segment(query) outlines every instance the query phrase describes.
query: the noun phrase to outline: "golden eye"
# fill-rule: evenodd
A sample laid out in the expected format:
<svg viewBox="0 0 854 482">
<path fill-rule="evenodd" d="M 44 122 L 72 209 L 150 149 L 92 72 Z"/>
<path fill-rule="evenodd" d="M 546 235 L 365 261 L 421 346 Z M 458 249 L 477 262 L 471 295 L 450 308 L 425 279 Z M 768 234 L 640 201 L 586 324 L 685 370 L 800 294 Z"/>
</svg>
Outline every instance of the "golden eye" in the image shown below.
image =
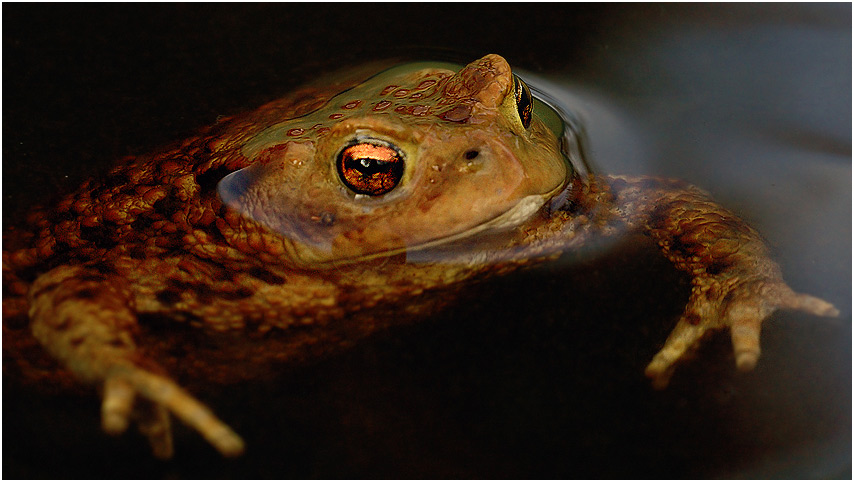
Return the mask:
<svg viewBox="0 0 854 482">
<path fill-rule="evenodd" d="M 396 187 L 402 178 L 404 170 L 404 158 L 402 153 L 393 146 L 383 141 L 375 139 L 356 139 L 339 153 L 337 159 L 337 168 L 340 179 L 350 189 L 356 193 L 372 196 L 378 196 L 388 193 Z"/>
<path fill-rule="evenodd" d="M 531 125 L 533 110 L 533 100 L 529 88 L 519 77 L 514 74 L 514 89 L 517 111 L 523 127 L 527 129 Z"/>
</svg>

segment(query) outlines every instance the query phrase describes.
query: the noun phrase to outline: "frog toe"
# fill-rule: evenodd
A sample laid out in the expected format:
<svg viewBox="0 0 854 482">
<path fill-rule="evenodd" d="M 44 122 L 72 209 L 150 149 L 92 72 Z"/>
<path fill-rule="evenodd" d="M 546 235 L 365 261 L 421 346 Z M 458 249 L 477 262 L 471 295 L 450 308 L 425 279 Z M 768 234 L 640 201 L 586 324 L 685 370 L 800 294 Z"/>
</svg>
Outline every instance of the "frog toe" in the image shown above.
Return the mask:
<svg viewBox="0 0 854 482">
<path fill-rule="evenodd" d="M 242 440 L 234 431 L 221 421 L 203 404 L 168 378 L 141 370 L 135 370 L 132 375 L 133 382 L 140 394 L 166 408 L 189 426 L 197 431 L 210 443 L 225 456 L 236 456 L 241 454 L 245 448 Z"/>
<path fill-rule="evenodd" d="M 154 456 L 160 459 L 167 459 L 171 458 L 174 452 L 170 418 L 168 410 L 162 405 L 151 403 L 142 403 L 143 408 L 139 412 L 138 426 L 139 430 L 149 441 Z"/>
<path fill-rule="evenodd" d="M 795 292 L 778 277 L 758 277 L 753 279 L 731 283 L 697 283 L 711 288 L 695 291 L 682 317 L 668 338 L 664 346 L 655 356 L 646 369 L 646 375 L 651 378 L 656 389 L 666 387 L 678 361 L 685 358 L 687 352 L 698 346 L 700 339 L 707 330 L 729 329 L 736 367 L 741 371 L 750 371 L 757 365 L 761 352 L 760 337 L 763 322 L 777 309 L 794 309 L 820 316 L 837 316 L 839 312 L 833 305 L 819 298 Z"/>
<path fill-rule="evenodd" d="M 761 352 L 760 345 L 760 332 L 762 319 L 758 317 L 752 319 L 742 320 L 732 325 L 730 331 L 736 367 L 741 371 L 749 371 L 753 369 L 757 363 Z"/>
<path fill-rule="evenodd" d="M 107 379 L 104 384 L 102 406 L 102 426 L 105 432 L 112 435 L 118 435 L 126 431 L 132 419 L 136 421 L 139 431 L 148 438 L 154 456 L 161 459 L 170 459 L 174 453 L 169 412 L 164 406 L 152 402 L 143 398 L 137 399 L 135 387 L 126 377 L 114 376 Z"/>
<path fill-rule="evenodd" d="M 792 292 L 791 295 L 787 296 L 780 305 L 785 308 L 806 312 L 814 315 L 826 317 L 838 317 L 840 313 L 838 309 L 832 304 L 822 299 L 806 294 Z"/>
<path fill-rule="evenodd" d="M 839 312 L 832 304 L 813 296 L 794 292 L 784 281 L 778 280 L 765 280 L 744 284 L 740 293 L 733 293 L 725 314 L 725 324 L 729 325 L 737 369 L 747 372 L 755 367 L 760 354 L 760 335 L 762 322 L 777 309 L 797 310 L 819 316 L 837 317 Z"/>
<path fill-rule="evenodd" d="M 705 325 L 693 322 L 696 318 L 692 313 L 686 312 L 680 319 L 662 347 L 645 369 L 645 375 L 652 380 L 653 387 L 657 389 L 663 389 L 667 387 L 678 362 L 694 349 L 707 330 Z"/>
<path fill-rule="evenodd" d="M 101 408 L 103 430 L 109 434 L 116 435 L 123 433 L 128 427 L 135 397 L 135 392 L 132 385 L 124 378 L 113 377 L 106 380 L 104 384 L 103 397 Z"/>
<path fill-rule="evenodd" d="M 159 458 L 171 458 L 173 451 L 170 412 L 183 422 L 198 432 L 221 453 L 226 456 L 238 456 L 244 451 L 244 442 L 233 430 L 220 420 L 202 403 L 167 377 L 152 373 L 138 367 L 125 365 L 116 368 L 104 384 L 104 397 L 102 405 L 102 423 L 106 432 L 113 434 L 124 432 L 131 419 L 135 420 L 140 430 L 149 440 L 155 456 Z"/>
</svg>

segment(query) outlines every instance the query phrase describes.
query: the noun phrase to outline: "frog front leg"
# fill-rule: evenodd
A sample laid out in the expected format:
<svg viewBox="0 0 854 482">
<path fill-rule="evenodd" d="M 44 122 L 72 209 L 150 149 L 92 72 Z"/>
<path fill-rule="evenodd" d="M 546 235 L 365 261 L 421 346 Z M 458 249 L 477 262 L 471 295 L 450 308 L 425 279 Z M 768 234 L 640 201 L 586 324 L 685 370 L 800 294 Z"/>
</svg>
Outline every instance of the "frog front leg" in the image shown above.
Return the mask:
<svg viewBox="0 0 854 482">
<path fill-rule="evenodd" d="M 142 356 L 132 337 L 138 326 L 128 287 L 122 281 L 80 266 L 60 266 L 36 279 L 29 293 L 31 328 L 36 339 L 81 381 L 99 386 L 102 390 L 102 427 L 108 433 L 122 433 L 134 418 L 140 430 L 149 440 L 155 455 L 161 458 L 170 458 L 173 452 L 169 413 L 173 413 L 185 423 L 198 431 L 225 456 L 239 455 L 243 449 L 243 441 L 229 427 L 215 417 L 209 409 L 166 376 L 156 364 Z"/>
<path fill-rule="evenodd" d="M 701 337 L 708 331 L 729 328 L 737 367 L 742 371 L 754 368 L 760 354 L 760 324 L 778 308 L 799 310 L 822 316 L 838 316 L 838 311 L 830 303 L 809 295 L 796 293 L 783 281 L 780 268 L 770 257 L 767 247 L 758 233 L 735 215 L 713 201 L 702 191 L 683 182 L 650 178 L 607 177 L 603 179 L 610 189 L 619 214 L 631 227 L 640 229 L 653 238 L 666 257 L 679 269 L 688 273 L 692 279 L 692 292 L 688 303 L 676 326 L 645 371 L 655 387 L 662 388 L 667 385 L 678 361 L 687 353 L 696 348 Z"/>
</svg>

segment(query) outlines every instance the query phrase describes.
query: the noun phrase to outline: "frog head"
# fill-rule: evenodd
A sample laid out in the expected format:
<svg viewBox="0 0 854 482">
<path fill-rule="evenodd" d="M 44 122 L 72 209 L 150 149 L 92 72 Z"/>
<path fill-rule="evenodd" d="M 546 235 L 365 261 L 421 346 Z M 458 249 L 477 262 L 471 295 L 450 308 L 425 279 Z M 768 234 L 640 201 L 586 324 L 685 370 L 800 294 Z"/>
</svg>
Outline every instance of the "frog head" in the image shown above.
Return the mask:
<svg viewBox="0 0 854 482">
<path fill-rule="evenodd" d="M 270 125 L 242 145 L 241 152 L 249 162 L 248 166 L 225 177 L 217 187 L 224 204 L 284 238 L 291 263 L 304 266 L 319 266 L 419 250 L 478 235 L 510 230 L 534 215 L 570 179 L 571 171 L 556 136 L 537 112 L 529 89 L 501 56 L 489 55 L 454 70 L 450 64 L 410 63 L 393 67 L 331 98 L 325 105 L 306 115 Z"/>
</svg>

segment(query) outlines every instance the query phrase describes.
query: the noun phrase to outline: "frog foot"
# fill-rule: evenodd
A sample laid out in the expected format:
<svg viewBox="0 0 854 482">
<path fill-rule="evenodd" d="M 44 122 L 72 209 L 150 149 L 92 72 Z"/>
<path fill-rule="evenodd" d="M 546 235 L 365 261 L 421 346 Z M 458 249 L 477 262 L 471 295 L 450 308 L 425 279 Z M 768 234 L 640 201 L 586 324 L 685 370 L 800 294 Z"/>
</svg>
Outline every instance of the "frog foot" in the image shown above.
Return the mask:
<svg viewBox="0 0 854 482">
<path fill-rule="evenodd" d="M 242 440 L 234 431 L 221 421 L 203 404 L 171 380 L 163 376 L 151 373 L 132 364 L 114 366 L 103 385 L 102 420 L 102 427 L 108 434 L 119 434 L 124 432 L 132 420 L 136 421 L 138 428 L 148 439 L 155 456 L 162 459 L 169 459 L 173 454 L 172 434 L 169 412 L 173 413 L 186 424 L 196 430 L 223 455 L 231 457 L 239 455 L 243 452 L 244 444 Z"/>
<path fill-rule="evenodd" d="M 114 434 L 125 432 L 132 419 L 149 440 L 155 455 L 161 458 L 170 458 L 173 452 L 169 416 L 170 412 L 196 430 L 225 456 L 237 456 L 243 451 L 243 441 L 204 405 L 162 373 L 154 361 L 146 359 L 133 341 L 133 335 L 137 328 L 137 317 L 131 307 L 128 288 L 119 279 L 106 277 L 98 272 L 82 266 L 63 266 L 58 267 L 39 277 L 30 290 L 31 306 L 30 313 L 32 334 L 43 347 L 82 382 L 98 385 L 102 388 L 102 425 L 106 432 Z"/>
<path fill-rule="evenodd" d="M 699 346 L 700 339 L 709 331 L 729 328 L 737 368 L 742 371 L 750 371 L 756 364 L 760 354 L 760 337 L 761 323 L 777 309 L 793 309 L 820 316 L 836 317 L 840 313 L 833 305 L 819 298 L 795 292 L 781 280 L 760 279 L 751 281 L 731 282 L 729 287 L 721 288 L 724 283 L 708 278 L 704 280 L 695 280 L 695 286 L 689 303 L 661 350 L 655 355 L 645 370 L 646 376 L 652 379 L 653 386 L 659 390 L 666 387 L 679 361 L 685 358 Z"/>
</svg>

